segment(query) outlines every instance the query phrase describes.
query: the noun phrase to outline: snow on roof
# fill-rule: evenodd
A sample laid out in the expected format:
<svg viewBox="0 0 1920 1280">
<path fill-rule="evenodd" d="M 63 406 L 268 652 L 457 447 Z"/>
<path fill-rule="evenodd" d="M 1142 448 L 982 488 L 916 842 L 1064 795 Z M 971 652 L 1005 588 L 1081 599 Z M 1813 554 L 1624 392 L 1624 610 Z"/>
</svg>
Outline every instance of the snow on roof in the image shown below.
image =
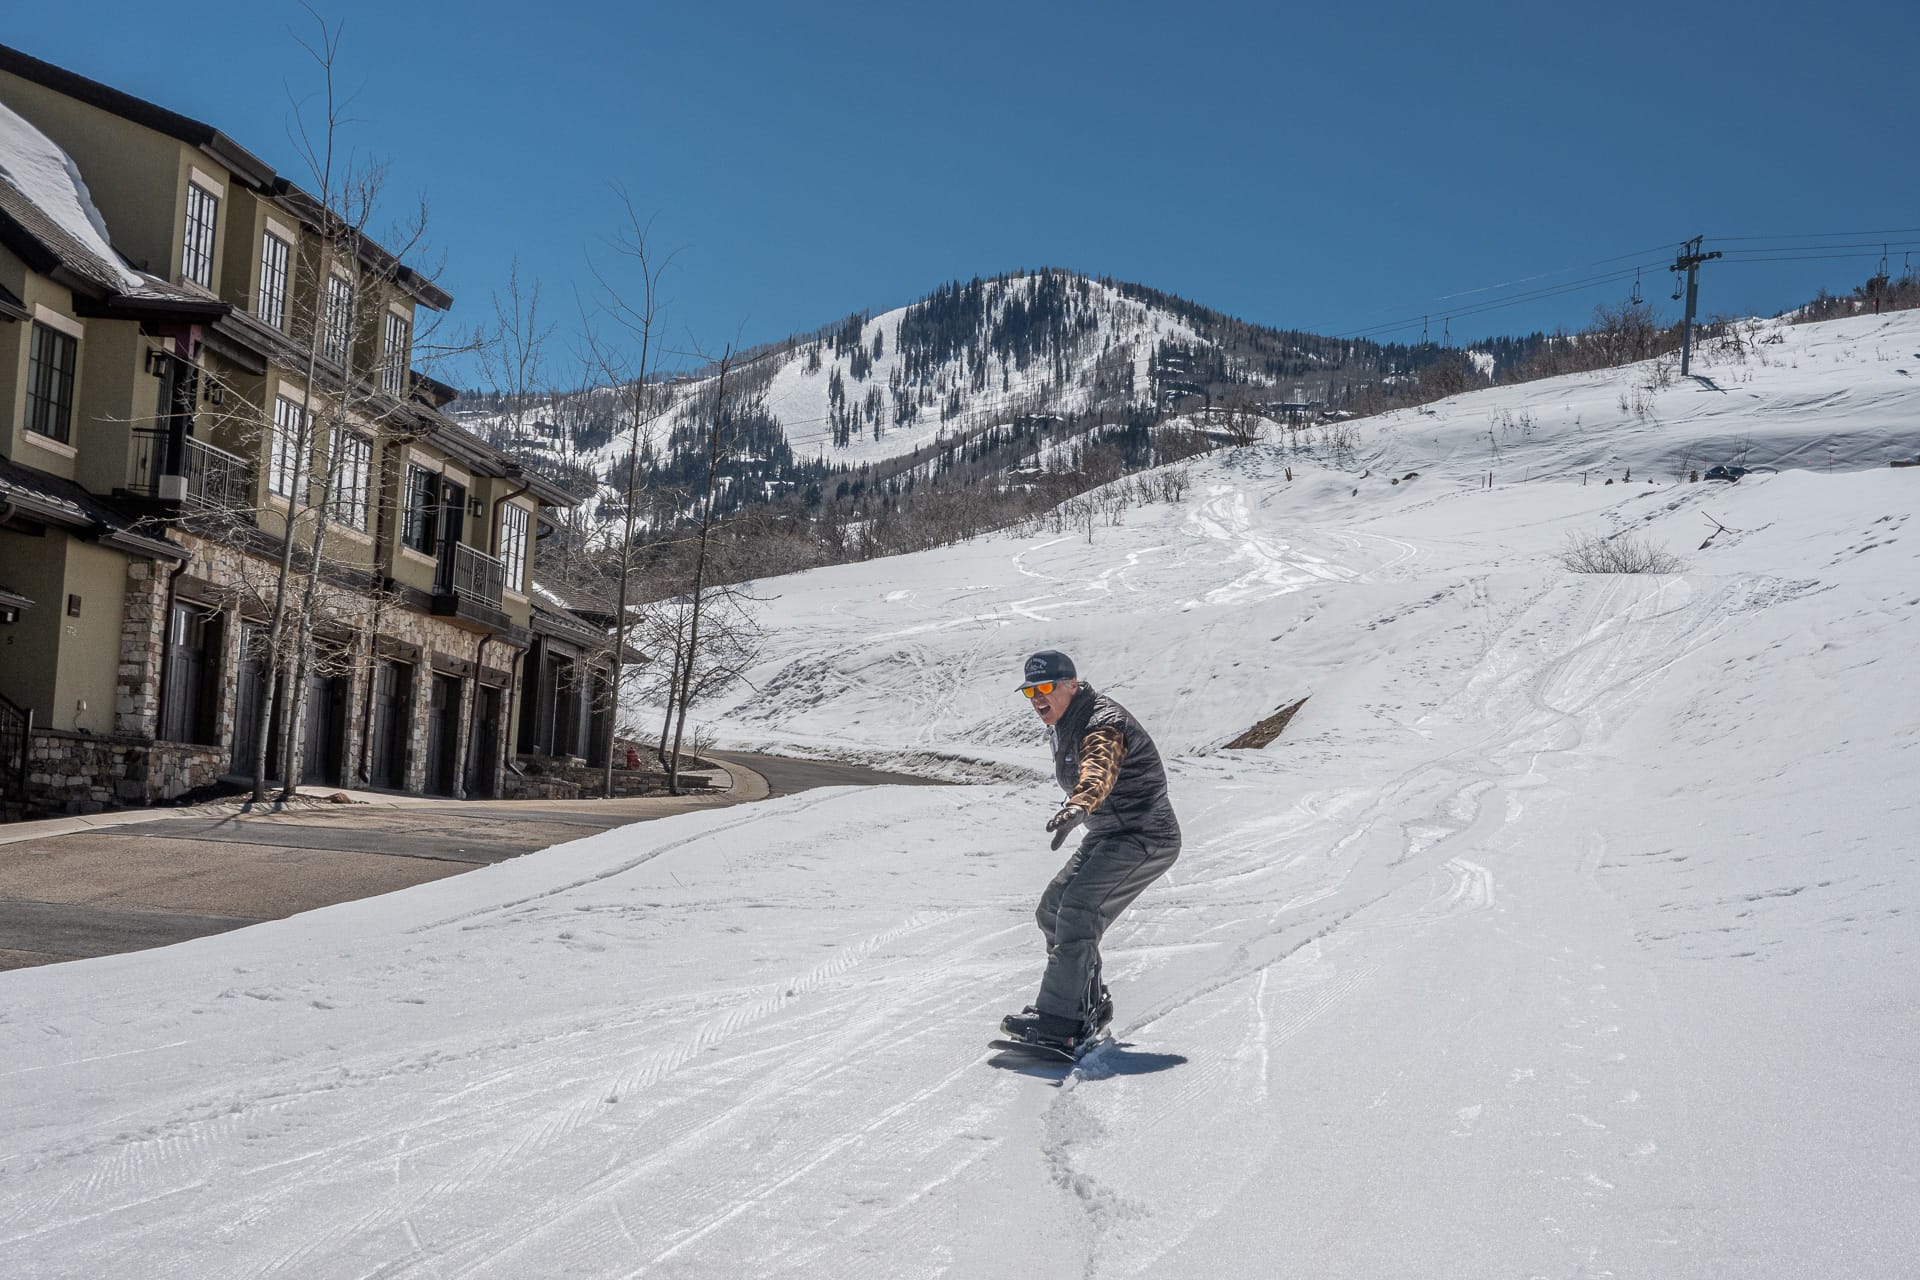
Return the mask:
<svg viewBox="0 0 1920 1280">
<path fill-rule="evenodd" d="M 535 597 L 552 606 L 563 609 L 567 608 L 567 601 L 540 581 L 536 579 L 531 582 L 532 591 Z"/>
<path fill-rule="evenodd" d="M 40 130 L 0 102 L 0 176 L 87 255 L 103 282 L 126 291 L 142 289 L 146 279 L 126 266 L 113 248 L 104 220 L 93 203 L 83 177 L 69 156 Z"/>
</svg>

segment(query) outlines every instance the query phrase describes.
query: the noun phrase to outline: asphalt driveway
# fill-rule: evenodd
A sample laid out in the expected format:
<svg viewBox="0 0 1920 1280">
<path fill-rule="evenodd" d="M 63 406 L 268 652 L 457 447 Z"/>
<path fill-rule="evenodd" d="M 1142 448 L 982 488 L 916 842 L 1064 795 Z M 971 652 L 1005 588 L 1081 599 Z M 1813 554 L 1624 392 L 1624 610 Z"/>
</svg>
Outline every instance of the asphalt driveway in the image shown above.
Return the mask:
<svg viewBox="0 0 1920 1280">
<path fill-rule="evenodd" d="M 246 814 L 233 805 L 126 813 L 0 828 L 0 970 L 157 947 L 443 878 L 619 826 L 718 805 L 731 805 L 824 786 L 927 783 L 923 779 L 830 763 L 731 754 L 713 757 L 728 767 L 727 790 L 701 795 L 570 801 L 444 801 L 347 791 L 360 803 L 328 804 L 309 798 L 282 809 Z"/>
</svg>

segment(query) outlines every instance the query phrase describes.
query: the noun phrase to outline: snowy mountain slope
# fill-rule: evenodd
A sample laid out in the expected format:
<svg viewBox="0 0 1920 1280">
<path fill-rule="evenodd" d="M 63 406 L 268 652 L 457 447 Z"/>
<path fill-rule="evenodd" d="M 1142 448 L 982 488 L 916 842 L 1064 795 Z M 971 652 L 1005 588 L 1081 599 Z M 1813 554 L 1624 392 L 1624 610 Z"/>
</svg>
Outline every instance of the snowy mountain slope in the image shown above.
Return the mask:
<svg viewBox="0 0 1920 1280">
<path fill-rule="evenodd" d="M 857 316 L 735 359 L 727 378 L 729 467 L 723 481 L 775 499 L 838 471 L 901 462 L 1026 417 L 1064 424 L 1080 415 L 1110 422 L 1160 414 L 1176 401 L 1232 392 L 1256 402 L 1324 395 L 1335 371 L 1359 377 L 1383 362 L 1387 348 L 1250 325 L 1154 291 L 1057 269 L 952 283 L 910 305 L 872 316 Z M 517 420 L 484 395 L 455 410 L 470 428 L 510 446 L 555 475 L 584 470 L 604 485 L 586 496 L 590 516 L 617 507 L 631 440 L 632 407 L 625 396 L 600 387 L 527 406 Z M 712 369 L 658 386 L 666 403 L 644 431 L 645 473 L 655 488 L 688 484 L 693 471 L 703 475 L 718 376 Z M 1092 421 L 1072 425 L 1070 436 L 1088 429 Z"/>
<path fill-rule="evenodd" d="M 1068 302 L 1069 312 L 1086 325 L 1064 344 L 1057 360 L 993 359 L 982 366 L 961 352 L 913 369 L 903 353 L 901 330 L 913 308 L 894 309 L 864 322 L 858 330 L 858 349 L 881 352 L 857 374 L 854 351 L 821 350 L 818 368 L 800 353 L 776 363 L 766 393 L 767 408 L 781 424 L 796 456 L 854 465 L 907 455 L 943 436 L 955 438 L 1023 412 L 1071 413 L 1092 409 L 1099 400 L 1092 378 L 1101 354 L 1115 351 L 1134 392 L 1114 397 L 1119 402 L 1150 403 L 1151 365 L 1161 341 L 1201 342 L 1193 327 L 1102 282 L 1085 281 L 1084 293 Z M 868 392 L 898 386 L 914 389 L 915 413 L 903 422 L 892 395 L 881 395 L 871 421 L 864 416 L 845 444 L 834 441 L 832 383 L 839 374 L 848 400 L 863 403 Z M 1030 302 L 1043 277 L 1015 276 L 987 291 L 979 324 L 986 329 L 1004 321 L 1008 308 Z M 681 396 L 683 403 L 696 400 L 705 383 L 693 383 Z M 953 417 L 943 419 L 941 404 L 958 391 Z"/>
<path fill-rule="evenodd" d="M 735 385 L 758 393 L 797 457 L 855 466 L 909 454 L 943 436 L 954 438 L 1022 412 L 1075 412 L 1096 402 L 1095 372 L 1102 356 L 1132 384 L 1110 387 L 1112 403 L 1151 403 L 1151 364 L 1161 341 L 1203 342 L 1190 323 L 1106 283 L 1058 271 L 954 285 L 928 299 L 869 318 L 856 318 L 811 339 L 796 339 L 755 358 L 751 369 L 734 372 Z M 710 410 L 714 376 L 684 379 L 670 385 L 672 404 L 660 421 L 662 438 L 676 430 L 699 433 Z M 1027 350 L 992 351 L 1008 326 L 1021 327 L 1029 309 L 1058 323 L 1053 330 L 1019 342 Z M 932 347 L 902 343 L 902 325 L 924 331 L 930 312 L 941 325 L 964 326 L 964 333 L 942 334 Z M 583 459 L 603 468 L 627 452 L 622 436 Z M 836 412 L 844 410 L 854 419 L 848 439 L 835 440 Z M 964 303 L 947 299 L 947 293 L 966 296 Z"/>
<path fill-rule="evenodd" d="M 1920 316 L 1789 329 L 1734 402 L 1696 382 L 1657 392 L 1659 426 L 1617 406 L 1646 370 L 1466 397 L 1361 429 L 1361 460 L 1344 471 L 1267 444 L 1195 462 L 1190 497 L 1075 536 L 1008 537 L 767 583 L 772 634 L 758 694 L 720 709 L 715 728 L 735 741 L 857 753 L 954 752 L 1010 780 L 955 788 L 835 790 L 613 832 L 448 881 L 156 952 L 0 975 L 0 1251 L 24 1274 L 864 1276 L 1716 1276 L 1903 1275 L 1919 1246 L 1920 1114 L 1912 1102 L 1920 881 L 1912 846 L 1919 481 L 1884 467 L 1756 474 L 1736 486 L 1672 484 L 1673 454 L 1714 435 L 1805 458 L 1845 432 L 1859 460 L 1903 446 L 1920 403 L 1880 351 L 1920 352 Z M 1040 960 L 1031 904 L 1057 865 L 1039 826 L 1053 806 L 1039 727 L 1012 690 L 1025 651 L 1061 645 L 1140 714 L 1171 758 L 1186 850 L 1108 937 L 1118 1043 L 1070 1075 L 997 1069 L 982 1052 L 998 1014 L 1031 998 Z M 1639 527 L 1690 561 L 1671 577 L 1573 576 L 1553 560 L 1566 534 Z M 1312 696 L 1279 743 L 1255 753 L 1217 749 L 1234 732 L 1303 693 Z M 1491 415 L 1533 412 L 1490 489 L 1479 447 Z M 1854 416 L 1827 421 L 1805 406 L 1841 391 Z M 1634 468 L 1634 485 L 1579 482 L 1598 466 Z"/>
</svg>

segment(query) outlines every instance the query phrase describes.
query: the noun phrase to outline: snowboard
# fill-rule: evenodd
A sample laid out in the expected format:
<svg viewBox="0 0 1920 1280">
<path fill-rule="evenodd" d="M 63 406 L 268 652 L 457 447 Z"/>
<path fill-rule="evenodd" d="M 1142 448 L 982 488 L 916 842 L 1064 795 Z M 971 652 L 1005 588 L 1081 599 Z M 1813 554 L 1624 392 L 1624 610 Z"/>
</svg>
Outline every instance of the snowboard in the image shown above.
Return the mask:
<svg viewBox="0 0 1920 1280">
<path fill-rule="evenodd" d="M 1015 1053 L 1051 1061 L 1076 1063 L 1110 1040 L 1107 1027 L 1103 1027 L 1071 1048 L 1056 1046 L 1039 1042 L 1004 1037 L 990 1040 L 988 1048 L 998 1051 Z"/>
</svg>

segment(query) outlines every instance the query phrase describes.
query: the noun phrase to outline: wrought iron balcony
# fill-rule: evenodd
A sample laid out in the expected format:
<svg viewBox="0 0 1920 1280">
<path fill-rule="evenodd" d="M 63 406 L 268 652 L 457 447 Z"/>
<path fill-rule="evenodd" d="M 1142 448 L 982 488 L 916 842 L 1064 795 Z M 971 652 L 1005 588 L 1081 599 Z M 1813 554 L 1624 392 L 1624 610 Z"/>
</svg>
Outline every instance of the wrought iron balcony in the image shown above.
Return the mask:
<svg viewBox="0 0 1920 1280">
<path fill-rule="evenodd" d="M 454 545 L 451 563 L 450 590 L 464 597 L 497 606 L 502 603 L 505 578 L 505 562 L 464 543 Z"/>
<path fill-rule="evenodd" d="M 450 555 L 443 553 L 437 578 L 433 607 L 434 615 L 458 618 L 483 625 L 492 630 L 505 631 L 512 626 L 511 620 L 502 607 L 506 569 L 503 561 L 463 542 L 452 545 Z"/>
<path fill-rule="evenodd" d="M 134 495 L 204 510 L 219 509 L 240 513 L 250 511 L 254 505 L 254 471 L 248 460 L 194 438 L 179 439 L 178 457 L 169 457 L 172 443 L 166 429 L 133 429 L 126 488 Z"/>
</svg>

